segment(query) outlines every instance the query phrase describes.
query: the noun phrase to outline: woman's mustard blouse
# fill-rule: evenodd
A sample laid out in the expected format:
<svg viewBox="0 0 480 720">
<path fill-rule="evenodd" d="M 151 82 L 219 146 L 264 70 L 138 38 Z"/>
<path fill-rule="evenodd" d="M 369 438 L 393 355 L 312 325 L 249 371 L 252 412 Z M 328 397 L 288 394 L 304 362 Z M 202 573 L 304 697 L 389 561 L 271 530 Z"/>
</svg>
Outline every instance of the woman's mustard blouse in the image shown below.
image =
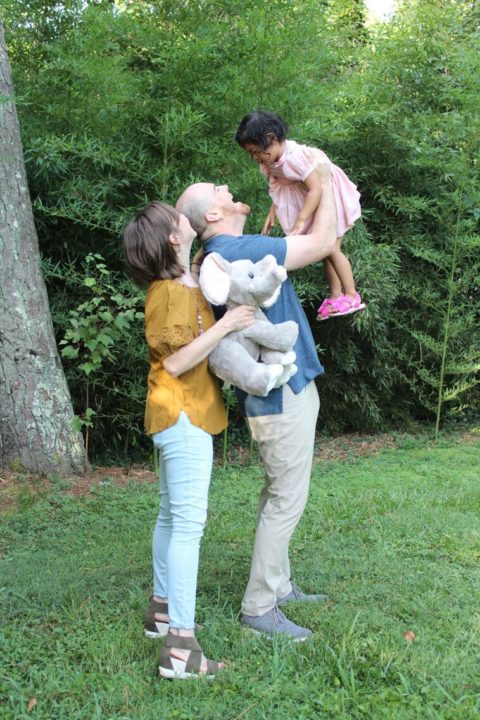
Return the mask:
<svg viewBox="0 0 480 720">
<path fill-rule="evenodd" d="M 210 373 L 207 358 L 190 370 L 175 378 L 168 374 L 163 367 L 163 360 L 199 335 L 198 313 L 200 313 L 203 331 L 209 328 L 216 322 L 213 313 L 199 288 L 192 288 L 173 280 L 159 280 L 151 283 L 147 291 L 145 305 L 145 328 L 150 366 L 146 404 L 145 425 L 148 434 L 159 432 L 175 424 L 182 410 L 189 416 L 190 422 L 211 434 L 217 434 L 227 426 L 227 420 L 218 380 Z"/>
</svg>

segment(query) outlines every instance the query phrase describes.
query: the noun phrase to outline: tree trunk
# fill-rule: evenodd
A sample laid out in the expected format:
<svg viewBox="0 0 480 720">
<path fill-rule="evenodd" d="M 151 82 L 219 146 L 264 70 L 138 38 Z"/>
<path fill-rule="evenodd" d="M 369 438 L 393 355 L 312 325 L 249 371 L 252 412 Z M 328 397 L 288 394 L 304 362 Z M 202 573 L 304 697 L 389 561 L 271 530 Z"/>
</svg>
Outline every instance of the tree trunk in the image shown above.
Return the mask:
<svg viewBox="0 0 480 720">
<path fill-rule="evenodd" d="M 81 433 L 72 431 L 73 408 L 54 337 L 45 284 L 41 273 L 38 241 L 34 224 L 18 123 L 14 100 L 10 68 L 4 40 L 3 26 L 0 20 L 0 466 L 38 473 L 75 473 L 83 471 L 84 451 Z"/>
</svg>

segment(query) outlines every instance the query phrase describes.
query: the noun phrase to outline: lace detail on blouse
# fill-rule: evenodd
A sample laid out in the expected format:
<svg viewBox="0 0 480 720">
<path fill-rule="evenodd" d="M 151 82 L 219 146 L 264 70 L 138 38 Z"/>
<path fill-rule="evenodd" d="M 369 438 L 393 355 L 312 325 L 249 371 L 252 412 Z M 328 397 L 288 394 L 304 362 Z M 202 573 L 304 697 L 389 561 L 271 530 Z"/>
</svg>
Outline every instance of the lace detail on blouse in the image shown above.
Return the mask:
<svg viewBox="0 0 480 720">
<path fill-rule="evenodd" d="M 191 327 L 187 325 L 174 325 L 172 326 L 163 328 L 159 335 L 154 335 L 149 338 L 150 345 L 162 355 L 169 354 L 182 347 L 188 344 L 195 338 Z"/>
</svg>

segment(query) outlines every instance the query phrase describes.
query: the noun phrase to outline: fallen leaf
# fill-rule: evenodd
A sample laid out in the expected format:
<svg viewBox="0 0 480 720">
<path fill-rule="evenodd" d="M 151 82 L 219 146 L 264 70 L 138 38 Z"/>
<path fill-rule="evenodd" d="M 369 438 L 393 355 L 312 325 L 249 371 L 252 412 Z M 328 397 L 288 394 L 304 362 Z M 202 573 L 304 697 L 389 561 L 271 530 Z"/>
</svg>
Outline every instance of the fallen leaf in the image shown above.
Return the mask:
<svg viewBox="0 0 480 720">
<path fill-rule="evenodd" d="M 28 703 L 27 708 L 28 712 L 30 712 L 36 707 L 37 703 L 37 699 L 34 697 L 32 697 Z"/>
</svg>

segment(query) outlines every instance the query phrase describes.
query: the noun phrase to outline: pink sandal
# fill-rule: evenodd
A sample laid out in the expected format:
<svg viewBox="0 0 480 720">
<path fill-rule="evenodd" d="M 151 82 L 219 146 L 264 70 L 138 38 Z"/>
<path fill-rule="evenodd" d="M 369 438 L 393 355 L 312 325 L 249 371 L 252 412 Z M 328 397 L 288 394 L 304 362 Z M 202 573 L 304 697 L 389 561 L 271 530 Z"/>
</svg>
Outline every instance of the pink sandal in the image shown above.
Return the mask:
<svg viewBox="0 0 480 720">
<path fill-rule="evenodd" d="M 343 295 L 333 301 L 331 298 L 325 300 L 320 307 L 318 311 L 317 319 L 321 320 L 350 314 L 364 309 L 366 304 L 362 302 L 361 295 L 357 292 L 353 298 Z"/>
<path fill-rule="evenodd" d="M 325 320 L 329 318 L 332 313 L 333 305 L 334 307 L 335 300 L 331 298 L 326 298 L 319 307 L 317 311 L 317 320 Z"/>
</svg>

